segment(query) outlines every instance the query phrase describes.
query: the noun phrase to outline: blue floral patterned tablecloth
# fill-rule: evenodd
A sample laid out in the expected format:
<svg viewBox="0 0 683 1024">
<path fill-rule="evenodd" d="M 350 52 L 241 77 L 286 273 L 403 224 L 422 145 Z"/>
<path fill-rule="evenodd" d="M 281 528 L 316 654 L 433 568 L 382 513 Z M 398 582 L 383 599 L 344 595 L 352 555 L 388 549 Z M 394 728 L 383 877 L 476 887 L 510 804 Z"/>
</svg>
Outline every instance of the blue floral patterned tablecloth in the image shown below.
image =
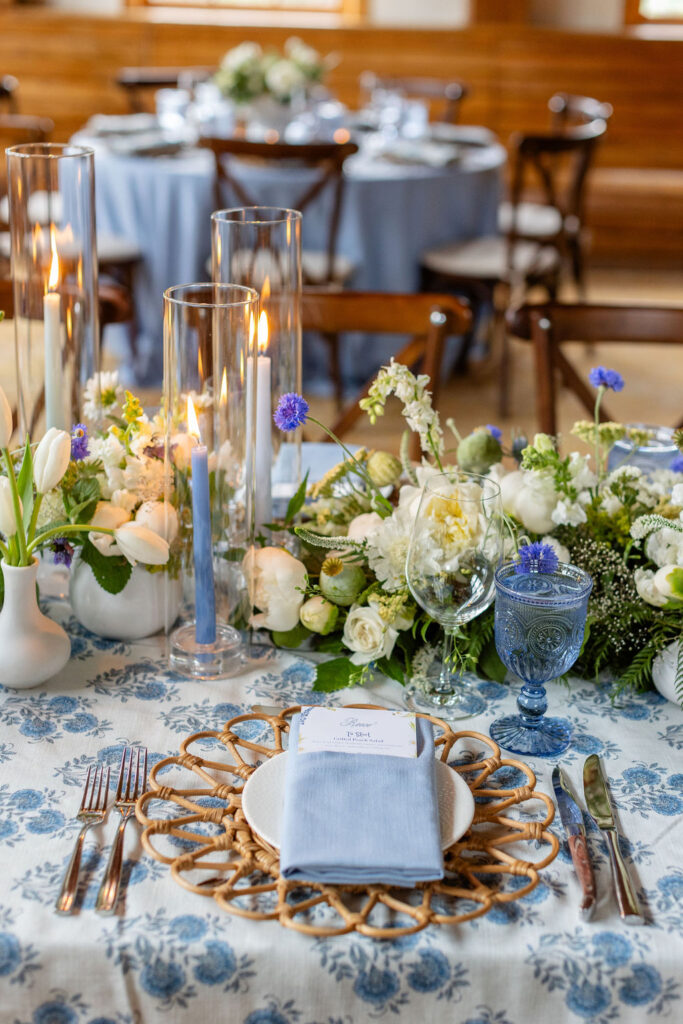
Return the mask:
<svg viewBox="0 0 683 1024">
<path fill-rule="evenodd" d="M 62 605 L 55 614 L 69 622 L 73 640 L 73 659 L 59 677 L 35 691 L 0 691 L 0 879 L 0 1019 L 3 1024 L 137 1024 L 159 1020 L 248 1024 L 346 1024 L 375 1019 L 480 1024 L 542 1024 L 546 1022 L 637 1023 L 654 1019 L 682 1020 L 683 958 L 683 712 L 654 693 L 627 698 L 615 707 L 605 692 L 586 682 L 550 687 L 551 710 L 568 714 L 576 725 L 573 749 L 561 759 L 578 790 L 584 756 L 597 751 L 604 758 L 627 841 L 623 844 L 649 923 L 643 927 L 623 927 L 611 893 L 608 859 L 598 831 L 587 826 L 601 900 L 592 923 L 579 921 L 579 891 L 565 842 L 537 888 L 527 896 L 460 927 L 433 927 L 395 941 L 378 942 L 355 935 L 316 940 L 268 923 L 229 917 L 214 904 L 175 885 L 167 868 L 141 853 L 136 824 L 128 826 L 125 910 L 113 919 L 96 916 L 93 904 L 117 818 L 113 813 L 86 841 L 80 914 L 67 919 L 54 915 L 53 906 L 78 826 L 74 818 L 89 763 L 118 765 L 123 745 L 145 743 L 153 760 L 177 752 L 181 739 L 200 728 L 215 728 L 255 702 L 284 703 L 367 700 L 367 692 L 348 691 L 328 697 L 310 694 L 313 667 L 303 659 L 282 655 L 259 672 L 210 684 L 191 683 L 164 670 L 156 640 L 133 645 L 102 641 L 84 633 Z M 466 727 L 486 731 L 491 719 L 513 708 L 514 689 L 479 681 L 471 698 L 475 714 Z M 399 686 L 385 681 L 369 698 L 389 705 L 400 702 Z M 550 792 L 550 764 L 529 758 L 543 790 Z M 552 829 L 563 838 L 559 820 Z"/>
</svg>

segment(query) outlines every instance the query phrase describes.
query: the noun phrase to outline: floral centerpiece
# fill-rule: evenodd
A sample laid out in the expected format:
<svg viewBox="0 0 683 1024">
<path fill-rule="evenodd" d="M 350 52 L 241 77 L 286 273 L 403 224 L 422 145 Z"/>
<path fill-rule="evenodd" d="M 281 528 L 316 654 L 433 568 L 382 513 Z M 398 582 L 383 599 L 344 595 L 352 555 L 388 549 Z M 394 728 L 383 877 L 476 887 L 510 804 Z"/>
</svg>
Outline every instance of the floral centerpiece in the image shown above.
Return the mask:
<svg viewBox="0 0 683 1024">
<path fill-rule="evenodd" d="M 304 523 L 292 528 L 301 542 L 300 559 L 281 548 L 262 546 L 249 551 L 244 564 L 255 612 L 251 624 L 271 631 L 275 644 L 296 648 L 305 643 L 334 657 L 318 666 L 314 688 L 328 690 L 365 682 L 374 668 L 403 683 L 423 679 L 438 651 L 439 626 L 412 601 L 405 577 L 406 555 L 422 486 L 450 462 L 465 471 L 488 474 L 500 484 L 508 527 L 507 555 L 512 557 L 520 540 L 545 542 L 563 560 L 572 562 L 594 576 L 586 635 L 576 671 L 594 679 L 606 671 L 618 688 L 650 686 L 653 661 L 659 652 L 683 639 L 683 455 L 667 470 L 646 475 L 626 463 L 607 473 L 607 453 L 617 439 L 643 440 L 639 430 L 616 423 L 600 423 L 600 405 L 606 389 L 620 390 L 624 383 L 616 372 L 599 367 L 590 374 L 596 393 L 595 420 L 576 423 L 571 433 L 590 448 L 561 455 L 555 438 L 538 433 L 531 444 L 519 438 L 506 448 L 500 431 L 490 424 L 461 439 L 452 420 L 445 424 L 454 437 L 450 452 L 427 388 L 429 381 L 392 361 L 378 375 L 362 405 L 374 424 L 391 393 L 400 399 L 409 429 L 402 440 L 401 457 L 366 449 L 351 454 L 295 499 Z M 506 672 L 495 651 L 492 608 L 459 630 L 455 657 L 463 668 L 502 682 Z M 275 416 L 279 428 L 287 430 L 313 419 L 300 395 L 283 396 Z M 408 457 L 410 431 L 418 433 L 423 454 L 421 464 L 413 466 Z M 677 679 L 683 696 L 683 656 L 679 655 Z M 675 436 L 683 450 L 683 433 Z"/>
<path fill-rule="evenodd" d="M 226 53 L 213 80 L 223 94 L 237 104 L 246 104 L 265 96 L 269 97 L 280 104 L 289 104 L 296 95 L 303 94 L 314 84 L 321 82 L 330 65 L 330 60 L 322 57 L 312 48 L 296 37 L 291 37 L 285 42 L 283 54 L 273 50 L 264 50 L 256 42 L 244 42 Z"/>
</svg>

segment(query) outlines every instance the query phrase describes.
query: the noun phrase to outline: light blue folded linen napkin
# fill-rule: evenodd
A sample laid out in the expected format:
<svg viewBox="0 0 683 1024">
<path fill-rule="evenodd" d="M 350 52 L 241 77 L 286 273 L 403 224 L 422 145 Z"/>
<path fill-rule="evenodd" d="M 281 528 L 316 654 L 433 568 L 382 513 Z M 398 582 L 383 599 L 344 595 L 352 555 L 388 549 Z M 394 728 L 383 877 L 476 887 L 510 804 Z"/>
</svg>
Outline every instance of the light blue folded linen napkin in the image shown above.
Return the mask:
<svg viewBox="0 0 683 1024">
<path fill-rule="evenodd" d="M 294 716 L 291 723 L 281 836 L 280 871 L 286 879 L 342 884 L 383 883 L 399 887 L 412 887 L 415 883 L 443 878 L 443 869 L 435 775 L 434 741 L 431 722 L 417 718 L 417 758 L 322 751 L 298 753 L 299 714 Z"/>
</svg>

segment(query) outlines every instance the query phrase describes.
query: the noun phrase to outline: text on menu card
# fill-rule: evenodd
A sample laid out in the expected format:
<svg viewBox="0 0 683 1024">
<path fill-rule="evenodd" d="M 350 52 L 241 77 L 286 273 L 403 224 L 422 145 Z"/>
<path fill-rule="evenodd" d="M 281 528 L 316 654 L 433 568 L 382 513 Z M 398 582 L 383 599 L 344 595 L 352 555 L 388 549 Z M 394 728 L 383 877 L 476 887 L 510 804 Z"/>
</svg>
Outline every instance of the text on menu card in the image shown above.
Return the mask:
<svg viewBox="0 0 683 1024">
<path fill-rule="evenodd" d="M 417 736 L 415 715 L 408 712 L 379 709 L 307 707 L 301 709 L 297 754 L 328 751 L 357 754 L 385 755 L 417 758 Z"/>
</svg>

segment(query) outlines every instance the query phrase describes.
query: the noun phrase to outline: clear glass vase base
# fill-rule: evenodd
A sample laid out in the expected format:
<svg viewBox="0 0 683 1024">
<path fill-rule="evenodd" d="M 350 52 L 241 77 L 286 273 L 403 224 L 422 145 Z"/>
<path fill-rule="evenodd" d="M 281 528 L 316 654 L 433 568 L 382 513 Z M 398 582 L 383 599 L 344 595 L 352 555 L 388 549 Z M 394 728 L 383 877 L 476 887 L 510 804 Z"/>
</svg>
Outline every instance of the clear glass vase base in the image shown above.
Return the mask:
<svg viewBox="0 0 683 1024">
<path fill-rule="evenodd" d="M 197 643 L 195 623 L 188 623 L 175 630 L 170 637 L 170 645 L 169 662 L 171 667 L 180 673 L 191 678 L 202 679 L 215 679 L 233 674 L 243 661 L 243 644 L 241 635 L 236 629 L 228 625 L 218 623 L 216 627 L 216 641 L 211 644 Z"/>
<path fill-rule="evenodd" d="M 420 688 L 408 686 L 404 693 L 404 705 L 408 710 L 430 715 L 448 722 L 470 718 L 481 710 L 477 702 L 471 702 L 467 685 L 460 691 L 445 693 L 426 693 Z"/>
<path fill-rule="evenodd" d="M 549 757 L 554 757 L 566 751 L 571 743 L 572 731 L 570 722 L 566 719 L 554 717 L 544 717 L 538 727 L 526 726 L 520 715 L 512 715 L 495 721 L 489 729 L 492 739 L 506 750 L 513 753 Z"/>
</svg>

